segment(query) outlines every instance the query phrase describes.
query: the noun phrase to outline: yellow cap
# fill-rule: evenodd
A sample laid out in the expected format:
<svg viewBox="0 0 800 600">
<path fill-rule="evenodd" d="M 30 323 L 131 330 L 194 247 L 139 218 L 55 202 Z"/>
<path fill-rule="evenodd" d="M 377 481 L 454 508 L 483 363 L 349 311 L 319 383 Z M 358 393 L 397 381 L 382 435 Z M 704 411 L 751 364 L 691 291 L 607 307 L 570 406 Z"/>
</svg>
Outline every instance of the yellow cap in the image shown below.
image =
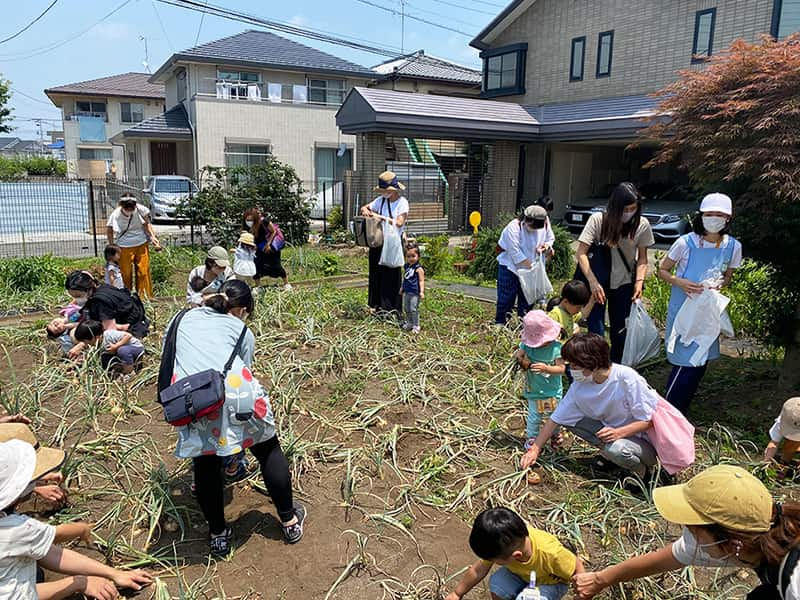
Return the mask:
<svg viewBox="0 0 800 600">
<path fill-rule="evenodd" d="M 754 476 L 742 468 L 730 465 L 718 465 L 709 468 L 695 476 L 684 484 L 658 488 L 653 491 L 653 501 L 660 514 L 668 521 L 683 525 L 704 525 L 717 524 L 734 531 L 757 533 L 769 531 L 772 519 L 773 501 L 768 489 Z"/>
</svg>

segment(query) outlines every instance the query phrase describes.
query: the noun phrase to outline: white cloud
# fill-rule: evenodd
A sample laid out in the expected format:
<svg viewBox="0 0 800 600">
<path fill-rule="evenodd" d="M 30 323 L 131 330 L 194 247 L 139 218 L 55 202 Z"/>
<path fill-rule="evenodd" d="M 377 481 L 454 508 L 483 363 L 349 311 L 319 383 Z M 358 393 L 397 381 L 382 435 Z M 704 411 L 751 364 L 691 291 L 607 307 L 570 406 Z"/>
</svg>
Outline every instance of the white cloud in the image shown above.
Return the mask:
<svg viewBox="0 0 800 600">
<path fill-rule="evenodd" d="M 101 23 L 93 28 L 91 32 L 92 36 L 103 41 L 113 41 L 128 40 L 133 38 L 133 32 L 130 26 L 124 23 L 114 22 L 108 22 L 106 23 Z"/>
</svg>

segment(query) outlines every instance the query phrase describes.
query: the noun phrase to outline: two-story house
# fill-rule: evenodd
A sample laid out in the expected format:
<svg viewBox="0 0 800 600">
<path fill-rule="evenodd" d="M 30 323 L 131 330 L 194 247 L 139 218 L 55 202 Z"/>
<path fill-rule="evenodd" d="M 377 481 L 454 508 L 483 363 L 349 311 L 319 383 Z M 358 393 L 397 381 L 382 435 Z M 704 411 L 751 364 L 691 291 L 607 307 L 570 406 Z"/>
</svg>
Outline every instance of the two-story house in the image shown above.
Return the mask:
<svg viewBox="0 0 800 600">
<path fill-rule="evenodd" d="M 556 204 L 556 217 L 562 216 L 567 203 L 605 192 L 609 186 L 627 178 L 641 184 L 676 180 L 681 176 L 671 168 L 642 169 L 654 150 L 645 142 L 636 150 L 626 149 L 644 125 L 643 117 L 654 116 L 658 101 L 651 95 L 678 77 L 681 70 L 701 69 L 708 57 L 721 52 L 735 40 L 757 41 L 763 33 L 782 37 L 800 28 L 800 2 L 789 0 L 633 0 L 623 3 L 613 0 L 514 0 L 472 40 L 471 45 L 481 51 L 483 70 L 481 99 L 411 95 L 402 102 L 396 93 L 358 88 L 352 91 L 336 117 L 343 132 L 359 134 L 359 168 L 369 173 L 392 161 L 384 150 L 388 140 L 425 130 L 442 140 L 461 140 L 470 147 L 461 164 L 447 174 L 451 188 L 461 194 L 451 213 L 451 227 L 464 228 L 469 210 L 482 210 L 486 222 L 493 223 L 499 214 L 512 212 L 543 194 L 550 194 Z"/>
<path fill-rule="evenodd" d="M 149 79 L 152 84 L 163 85 L 166 91 L 166 113 L 124 129 L 114 138 L 114 142 L 124 145 L 128 155 L 138 159 L 129 165 L 129 175 L 138 180 L 160 174 L 179 174 L 195 177 L 204 166 L 228 167 L 263 163 L 270 154 L 293 167 L 307 190 L 315 191 L 340 180 L 354 166 L 355 136 L 340 133 L 334 114 L 354 86 L 408 87 L 439 93 L 480 93 L 480 73 L 418 52 L 371 69 L 268 32 L 250 30 L 179 52 L 170 57 Z"/>
<path fill-rule="evenodd" d="M 118 178 L 124 178 L 128 164 L 122 147 L 111 143 L 111 138 L 125 129 L 162 113 L 164 109 L 164 86 L 148 82 L 150 75 L 146 73 L 125 73 L 46 89 L 45 93 L 62 112 L 64 152 L 67 164 L 68 177 L 95 178 L 104 178 L 113 172 Z"/>
</svg>

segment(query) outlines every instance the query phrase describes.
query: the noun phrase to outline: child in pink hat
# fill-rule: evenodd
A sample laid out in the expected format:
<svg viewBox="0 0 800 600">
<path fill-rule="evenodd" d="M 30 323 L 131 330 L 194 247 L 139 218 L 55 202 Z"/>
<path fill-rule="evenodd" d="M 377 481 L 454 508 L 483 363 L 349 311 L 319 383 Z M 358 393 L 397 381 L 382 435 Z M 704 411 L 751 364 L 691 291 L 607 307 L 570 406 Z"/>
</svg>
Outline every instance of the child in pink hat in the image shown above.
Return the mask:
<svg viewBox="0 0 800 600">
<path fill-rule="evenodd" d="M 561 333 L 561 326 L 541 310 L 533 310 L 525 314 L 520 345 L 514 356 L 526 374 L 524 396 L 528 403 L 528 411 L 526 431 L 527 440 L 525 445 L 526 450 L 539 433 L 540 426 L 555 409 L 563 394 L 562 376 L 565 372 L 565 364 L 561 357 L 561 344 L 558 340 Z"/>
</svg>

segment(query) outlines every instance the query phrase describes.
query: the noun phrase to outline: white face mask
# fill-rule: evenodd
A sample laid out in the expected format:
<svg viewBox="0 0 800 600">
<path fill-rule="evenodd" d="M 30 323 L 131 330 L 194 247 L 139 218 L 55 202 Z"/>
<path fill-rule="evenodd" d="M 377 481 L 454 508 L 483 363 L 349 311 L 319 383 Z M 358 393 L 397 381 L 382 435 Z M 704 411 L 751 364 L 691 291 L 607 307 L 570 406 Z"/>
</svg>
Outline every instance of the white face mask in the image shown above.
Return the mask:
<svg viewBox="0 0 800 600">
<path fill-rule="evenodd" d="M 252 228 L 254 224 L 254 221 L 250 220 L 245 221 L 245 223 L 248 228 Z"/>
<path fill-rule="evenodd" d="M 570 367 L 570 373 L 574 381 L 578 383 L 584 382 L 588 380 L 591 376 L 585 375 L 582 369 L 578 369 Z"/>
<path fill-rule="evenodd" d="M 82 296 L 78 297 L 73 297 L 72 301 L 77 305 L 81 307 L 85 306 L 88 301 L 88 296 Z"/>
<path fill-rule="evenodd" d="M 703 226 L 706 231 L 712 233 L 717 233 L 723 230 L 727 223 L 727 219 L 725 217 L 713 216 L 703 216 L 702 219 Z"/>
<path fill-rule="evenodd" d="M 625 223 L 629 222 L 634 216 L 635 216 L 636 212 L 623 212 L 622 215 L 622 222 Z"/>
</svg>

